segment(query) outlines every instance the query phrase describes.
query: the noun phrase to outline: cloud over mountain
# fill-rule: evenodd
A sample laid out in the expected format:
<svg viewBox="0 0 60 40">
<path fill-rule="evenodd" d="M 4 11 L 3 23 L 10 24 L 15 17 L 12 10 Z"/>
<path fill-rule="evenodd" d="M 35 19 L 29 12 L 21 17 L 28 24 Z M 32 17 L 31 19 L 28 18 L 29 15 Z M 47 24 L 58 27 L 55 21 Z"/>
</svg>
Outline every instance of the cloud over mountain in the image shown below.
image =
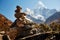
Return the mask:
<svg viewBox="0 0 60 40">
<path fill-rule="evenodd" d="M 35 15 L 36 13 L 35 14 L 34 10 L 32 10 L 28 8 L 25 10 L 25 12 L 27 15 L 26 19 L 27 19 L 34 22 L 38 23 L 37 21 L 39 21 L 40 24 L 40 22 L 44 22 L 45 20 L 44 16 L 40 15 L 41 14 L 37 15 L 39 14 Z M 35 20 L 36 21 L 34 21 L 34 20 Z"/>
<path fill-rule="evenodd" d="M 49 9 L 45 6 L 43 2 L 39 1 L 38 0 L 38 4 L 37 2 L 36 8 L 32 9 L 26 8 L 25 13 L 27 14 L 26 18 L 34 22 L 38 23 L 45 22 L 45 21 L 48 17 L 52 15 L 56 12 L 58 11 L 55 9 Z"/>
</svg>

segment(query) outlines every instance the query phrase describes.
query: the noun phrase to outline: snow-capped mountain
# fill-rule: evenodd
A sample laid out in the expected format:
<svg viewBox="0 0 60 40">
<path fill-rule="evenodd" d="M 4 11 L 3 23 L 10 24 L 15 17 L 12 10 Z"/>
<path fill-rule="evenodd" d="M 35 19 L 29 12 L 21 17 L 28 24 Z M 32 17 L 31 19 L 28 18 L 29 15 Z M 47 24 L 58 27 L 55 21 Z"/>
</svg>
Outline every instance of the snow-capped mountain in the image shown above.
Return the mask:
<svg viewBox="0 0 60 40">
<path fill-rule="evenodd" d="M 58 11 L 55 9 L 49 9 L 40 1 L 39 1 L 36 7 L 37 8 L 32 9 L 32 10 L 28 8 L 26 8 L 25 12 L 27 15 L 27 17 L 25 17 L 32 21 L 38 23 L 45 22 L 45 20 L 56 12 Z"/>
<path fill-rule="evenodd" d="M 34 9 L 34 12 L 37 16 L 37 14 L 40 15 L 44 16 L 46 20 L 49 16 L 53 15 L 56 11 L 57 13 L 57 10 L 55 9 L 50 9 L 42 8 L 44 9 L 38 8 L 40 9 Z"/>
<path fill-rule="evenodd" d="M 26 19 L 27 19 L 36 23 L 40 23 L 45 22 L 45 20 L 44 16 L 40 15 L 41 14 L 38 15 L 34 13 L 34 11 L 27 8 L 25 12 L 27 14 Z"/>
</svg>

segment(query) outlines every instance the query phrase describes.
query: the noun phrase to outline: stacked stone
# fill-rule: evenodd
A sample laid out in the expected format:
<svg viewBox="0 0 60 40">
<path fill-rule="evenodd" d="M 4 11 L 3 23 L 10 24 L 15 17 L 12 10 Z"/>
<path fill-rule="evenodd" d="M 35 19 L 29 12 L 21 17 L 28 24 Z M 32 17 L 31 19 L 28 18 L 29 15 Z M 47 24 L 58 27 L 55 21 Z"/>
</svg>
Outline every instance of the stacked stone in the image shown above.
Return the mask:
<svg viewBox="0 0 60 40">
<path fill-rule="evenodd" d="M 26 14 L 21 12 L 21 10 L 22 8 L 18 6 L 17 5 L 15 12 L 15 17 L 17 18 L 16 23 L 17 26 L 20 27 L 24 25 L 22 24 L 26 23 L 24 21 L 25 17 L 23 17 L 27 15 Z"/>
<path fill-rule="evenodd" d="M 24 19 L 26 17 L 23 17 L 27 15 L 26 14 L 21 12 L 21 10 L 22 8 L 18 6 L 16 7 L 17 9 L 15 11 L 15 16 L 18 20 L 20 18 Z"/>
<path fill-rule="evenodd" d="M 29 30 L 31 30 L 31 28 L 29 27 L 29 25 L 27 25 L 27 20 L 25 19 L 26 14 L 20 11 L 23 9 L 19 6 L 17 6 L 15 11 L 15 17 L 16 17 L 16 19 L 13 24 L 11 26 L 9 35 L 12 40 L 17 39 L 18 36 L 21 36 L 22 37 L 22 36 L 26 36 L 28 34 L 29 35 Z M 28 30 L 28 29 L 30 29 Z M 12 34 L 12 35 L 11 35 Z"/>
</svg>

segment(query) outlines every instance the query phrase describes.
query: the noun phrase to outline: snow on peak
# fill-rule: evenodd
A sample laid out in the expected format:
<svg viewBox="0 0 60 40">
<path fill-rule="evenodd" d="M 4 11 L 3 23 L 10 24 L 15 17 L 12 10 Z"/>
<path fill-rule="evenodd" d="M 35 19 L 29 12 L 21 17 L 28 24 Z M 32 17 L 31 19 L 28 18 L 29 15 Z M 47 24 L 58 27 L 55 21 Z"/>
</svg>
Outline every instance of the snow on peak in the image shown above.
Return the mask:
<svg viewBox="0 0 60 40">
<path fill-rule="evenodd" d="M 35 20 L 38 20 L 36 21 L 35 22 L 36 22 L 39 20 L 40 20 L 39 23 L 41 21 L 45 22 L 45 20 L 44 16 L 40 15 L 41 14 L 37 15 L 39 14 L 35 15 L 36 14 L 35 11 L 28 8 L 26 8 L 25 13 L 28 15 L 30 15 L 25 18 L 27 19 L 34 22 L 34 21 Z"/>
<path fill-rule="evenodd" d="M 27 8 L 26 7 L 25 13 L 28 15 L 33 15 L 34 13 L 31 9 Z"/>
</svg>

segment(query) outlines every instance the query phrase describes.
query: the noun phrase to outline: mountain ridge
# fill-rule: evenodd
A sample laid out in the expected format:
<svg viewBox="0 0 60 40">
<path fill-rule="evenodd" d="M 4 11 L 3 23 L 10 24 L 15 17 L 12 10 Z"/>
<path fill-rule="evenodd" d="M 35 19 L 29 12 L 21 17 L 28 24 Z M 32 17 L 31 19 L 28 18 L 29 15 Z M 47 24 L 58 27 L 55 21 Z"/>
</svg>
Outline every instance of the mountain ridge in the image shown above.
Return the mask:
<svg viewBox="0 0 60 40">
<path fill-rule="evenodd" d="M 55 20 L 60 19 L 60 12 L 56 12 L 56 13 L 52 15 L 48 18 L 47 19 L 45 23 L 50 23 Z"/>
</svg>

